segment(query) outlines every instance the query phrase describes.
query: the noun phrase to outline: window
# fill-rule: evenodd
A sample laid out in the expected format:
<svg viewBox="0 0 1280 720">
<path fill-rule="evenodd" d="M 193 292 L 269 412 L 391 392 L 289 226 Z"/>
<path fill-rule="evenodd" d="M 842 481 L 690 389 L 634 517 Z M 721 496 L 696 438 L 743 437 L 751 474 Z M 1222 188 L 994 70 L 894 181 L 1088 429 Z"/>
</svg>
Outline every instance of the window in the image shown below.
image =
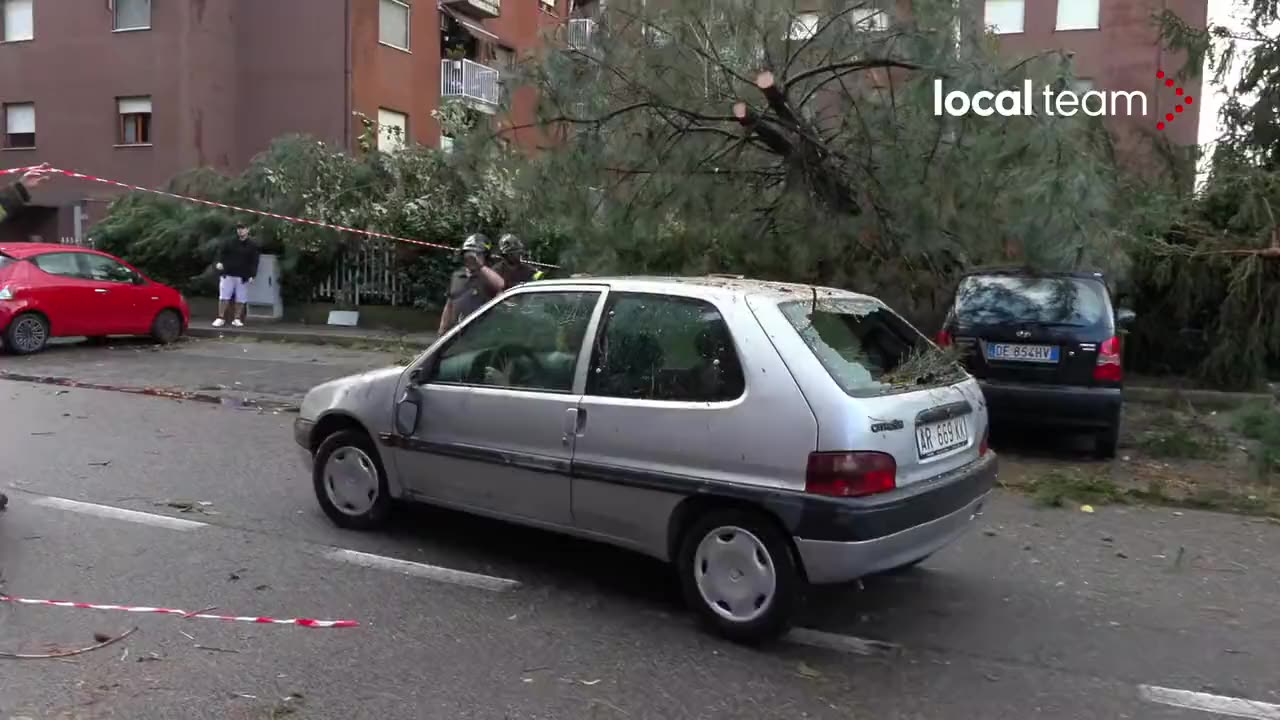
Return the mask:
<svg viewBox="0 0 1280 720">
<path fill-rule="evenodd" d="M 985 7 L 985 24 L 992 27 L 995 34 L 1020 33 L 1024 31 L 1025 0 L 986 0 Z"/>
<path fill-rule="evenodd" d="M 152 102 L 150 97 L 131 97 L 127 98 L 118 98 L 119 129 L 117 143 L 121 145 L 145 145 L 151 143 L 151 132 Z"/>
<path fill-rule="evenodd" d="M 865 31 L 878 31 L 887 29 L 888 25 L 888 15 L 882 10 L 875 8 L 860 8 L 850 12 L 850 20 L 855 29 Z"/>
<path fill-rule="evenodd" d="M 495 45 L 493 49 L 494 61 L 494 67 L 505 74 L 517 68 L 516 54 L 513 49 L 505 46 Z"/>
<path fill-rule="evenodd" d="M 1095 83 L 1091 79 L 1079 78 L 1072 82 L 1071 87 L 1072 91 L 1078 95 L 1082 95 L 1096 89 Z"/>
<path fill-rule="evenodd" d="M 379 23 L 379 39 L 381 43 L 408 51 L 410 47 L 410 9 L 408 5 L 400 0 L 380 0 Z"/>
<path fill-rule="evenodd" d="M 1056 31 L 1099 29 L 1100 0 L 1058 0 Z"/>
<path fill-rule="evenodd" d="M 454 139 L 451 137 L 442 133 L 440 140 L 440 150 L 446 153 L 452 152 L 454 144 Z"/>
<path fill-rule="evenodd" d="M 11 42 L 29 40 L 34 39 L 33 0 L 0 0 L 3 12 L 0 16 L 3 33 L 0 37 L 3 42 Z"/>
<path fill-rule="evenodd" d="M 473 321 L 442 351 L 428 382 L 474 385 L 566 393 L 571 391 L 578 358 L 592 313 L 600 296 L 598 292 L 534 292 L 514 295 L 489 309 Z"/>
<path fill-rule="evenodd" d="M 33 103 L 21 103 L 19 104 L 5 104 L 4 109 L 6 128 L 4 148 L 34 148 L 36 144 L 36 128 L 35 107 Z"/>
<path fill-rule="evenodd" d="M 378 116 L 378 149 L 387 153 L 395 153 L 405 146 L 408 138 L 407 131 L 407 115 L 379 107 Z"/>
<path fill-rule="evenodd" d="M 114 30 L 118 31 L 131 30 L 145 30 L 151 28 L 151 18 L 152 0 L 114 0 Z"/>
<path fill-rule="evenodd" d="M 809 300 L 786 301 L 780 304 L 780 310 L 842 390 L 854 397 L 888 394 L 900 389 L 916 390 L 952 382 L 963 376 L 962 368 L 933 345 L 914 328 L 880 303 L 865 299 L 847 298 L 826 298 L 813 302 Z"/>
<path fill-rule="evenodd" d="M 85 253 L 79 254 L 85 278 L 97 281 L 124 283 L 132 283 L 138 276 L 127 267 L 112 259 L 104 256 Z"/>
<path fill-rule="evenodd" d="M 1041 277 L 980 275 L 966 277 L 957 290 L 955 312 L 957 319 L 966 324 L 1001 325 L 1008 324 L 1048 324 L 1071 327 L 1104 327 L 1110 320 L 1109 300 L 1106 288 L 1100 280 L 1059 276 Z"/>
<path fill-rule="evenodd" d="M 48 274 L 65 277 L 83 279 L 83 275 L 77 257 L 78 253 L 52 253 L 36 256 L 32 261 L 38 268 Z"/>
<path fill-rule="evenodd" d="M 744 374 L 727 324 L 714 306 L 702 300 L 650 294 L 612 293 L 603 332 L 593 352 L 592 369 L 588 380 L 587 393 L 600 396 L 678 402 L 704 402 L 727 401 L 740 397 L 745 391 Z"/>
<path fill-rule="evenodd" d="M 806 40 L 816 34 L 820 21 L 820 16 L 816 13 L 803 13 L 796 16 L 792 21 L 789 33 L 789 39 L 794 40 Z"/>
</svg>

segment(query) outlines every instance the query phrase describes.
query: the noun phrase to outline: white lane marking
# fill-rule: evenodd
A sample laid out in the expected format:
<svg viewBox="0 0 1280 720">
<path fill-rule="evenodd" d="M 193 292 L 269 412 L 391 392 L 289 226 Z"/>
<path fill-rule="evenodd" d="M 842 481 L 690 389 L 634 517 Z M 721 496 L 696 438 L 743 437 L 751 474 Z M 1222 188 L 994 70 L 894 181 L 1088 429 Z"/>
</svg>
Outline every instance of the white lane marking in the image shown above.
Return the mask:
<svg viewBox="0 0 1280 720">
<path fill-rule="evenodd" d="M 335 549 L 325 555 L 330 559 L 375 569 L 387 570 L 437 581 L 499 592 L 505 591 L 519 586 L 519 582 L 514 580 L 462 571 L 345 549 Z"/>
<path fill-rule="evenodd" d="M 1138 685 L 1139 693 L 1145 701 L 1187 709 L 1255 720 L 1280 720 L 1280 705 L 1266 703 L 1244 699 L 1147 685 Z"/>
<path fill-rule="evenodd" d="M 34 504 L 78 513 L 184 531 L 207 527 L 206 523 L 143 512 L 55 497 L 42 497 L 34 501 Z"/>
<path fill-rule="evenodd" d="M 802 628 L 794 628 L 786 635 L 786 640 L 793 643 L 854 654 L 872 656 L 886 655 L 900 649 L 901 646 L 892 643 Z"/>
</svg>

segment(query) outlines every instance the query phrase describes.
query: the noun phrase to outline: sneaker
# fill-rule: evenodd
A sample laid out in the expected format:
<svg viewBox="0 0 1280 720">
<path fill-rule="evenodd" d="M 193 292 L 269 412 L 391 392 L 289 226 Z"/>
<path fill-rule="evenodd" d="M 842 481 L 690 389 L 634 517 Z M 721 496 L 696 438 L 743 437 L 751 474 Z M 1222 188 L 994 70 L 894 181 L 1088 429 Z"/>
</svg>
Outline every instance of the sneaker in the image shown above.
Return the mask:
<svg viewBox="0 0 1280 720">
<path fill-rule="evenodd" d="M 231 324 L 235 327 L 242 327 L 245 325 L 242 321 L 238 319 L 234 319 Z"/>
<path fill-rule="evenodd" d="M 221 327 L 225 325 L 225 320 L 222 318 L 218 318 L 213 321 L 212 326 L 215 327 Z"/>
</svg>

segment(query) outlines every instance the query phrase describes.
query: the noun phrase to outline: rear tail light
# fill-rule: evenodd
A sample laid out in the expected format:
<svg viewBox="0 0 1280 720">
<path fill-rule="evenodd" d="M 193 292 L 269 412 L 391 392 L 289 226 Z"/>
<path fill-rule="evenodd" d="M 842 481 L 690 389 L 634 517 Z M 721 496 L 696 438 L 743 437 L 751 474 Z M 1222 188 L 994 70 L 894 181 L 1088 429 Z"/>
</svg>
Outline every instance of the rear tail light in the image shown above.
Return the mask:
<svg viewBox="0 0 1280 720">
<path fill-rule="evenodd" d="M 856 497 L 885 492 L 896 488 L 896 462 L 892 455 L 879 452 L 817 452 L 809 454 L 806 476 L 806 493 L 836 497 Z"/>
<path fill-rule="evenodd" d="M 1113 336 L 1100 345 L 1093 375 L 1094 380 L 1102 382 L 1120 382 L 1123 378 L 1121 343 L 1119 336 Z"/>
<path fill-rule="evenodd" d="M 943 329 L 938 332 L 935 338 L 936 344 L 941 347 L 949 347 L 953 342 L 951 334 L 947 330 Z"/>
<path fill-rule="evenodd" d="M 989 450 L 989 437 L 990 433 L 988 425 L 984 430 L 982 438 L 979 445 L 979 453 L 980 457 L 985 456 Z"/>
</svg>

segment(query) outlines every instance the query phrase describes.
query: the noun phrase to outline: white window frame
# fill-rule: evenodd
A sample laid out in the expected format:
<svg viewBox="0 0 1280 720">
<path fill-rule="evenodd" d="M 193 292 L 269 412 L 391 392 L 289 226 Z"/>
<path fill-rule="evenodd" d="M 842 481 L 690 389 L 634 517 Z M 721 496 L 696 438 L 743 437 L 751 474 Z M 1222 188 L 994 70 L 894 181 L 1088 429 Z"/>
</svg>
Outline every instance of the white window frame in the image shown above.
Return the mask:
<svg viewBox="0 0 1280 720">
<path fill-rule="evenodd" d="M 985 0 L 984 9 L 984 25 L 993 28 L 994 34 L 1016 34 L 1025 32 L 1026 0 Z M 1005 25 L 993 21 L 992 12 L 993 6 L 1008 9 L 1016 7 L 1017 11 L 1016 29 L 1012 21 Z"/>
<path fill-rule="evenodd" d="M 378 123 L 377 144 L 380 151 L 390 154 L 398 152 L 409 144 L 409 114 L 387 108 L 378 107 Z M 396 127 L 401 130 L 400 137 L 396 140 L 392 134 L 385 131 L 389 127 Z"/>
<path fill-rule="evenodd" d="M 412 12 L 410 4 L 404 0 L 379 0 L 379 13 L 378 32 L 379 44 L 406 52 L 411 52 L 411 42 L 412 34 L 411 30 Z M 404 16 L 404 45 L 402 46 L 384 39 L 384 12 L 389 4 L 403 8 Z"/>
<path fill-rule="evenodd" d="M 1100 28 L 1101 0 L 1057 0 L 1056 19 L 1055 31 L 1096 30 Z M 1064 18 L 1064 8 L 1067 12 Z"/>
<path fill-rule="evenodd" d="M 889 18 L 886 12 L 880 8 L 868 7 L 853 10 L 850 14 L 850 20 L 856 30 L 863 31 L 882 31 L 887 29 L 889 24 Z"/>
<path fill-rule="evenodd" d="M 117 122 L 120 133 L 117 138 L 116 147 L 143 147 L 152 145 L 151 136 L 154 132 L 152 101 L 151 96 L 123 96 L 117 98 Z M 143 115 L 147 115 L 147 122 L 148 136 L 146 140 L 132 143 L 126 142 L 123 133 L 123 118 L 127 115 Z"/>
<path fill-rule="evenodd" d="M 21 103 L 6 103 L 0 109 L 4 116 L 4 139 L 3 148 L 7 150 L 23 150 L 35 148 L 36 144 L 9 147 L 8 142 L 8 134 L 30 134 L 36 137 L 38 143 L 36 110 L 34 102 L 23 102 Z M 30 130 L 19 132 L 13 129 L 13 111 L 20 108 L 29 109 L 30 119 Z"/>
<path fill-rule="evenodd" d="M 1098 90 L 1096 83 L 1092 78 L 1077 78 L 1072 81 L 1070 89 L 1077 95 L 1083 95 L 1088 92 Z"/>
<path fill-rule="evenodd" d="M 21 42 L 34 40 L 34 0 L 0 0 L 0 22 L 3 26 L 3 33 L 0 37 L 0 42 L 6 43 L 11 42 Z M 11 17 L 17 17 L 19 13 L 18 8 L 25 8 L 23 25 L 19 26 L 17 22 L 11 22 Z M 25 35 L 18 35 L 10 28 L 14 26 L 24 27 Z"/>
<path fill-rule="evenodd" d="M 113 32 L 131 32 L 152 30 L 152 18 L 153 6 L 151 0 L 132 0 L 147 3 L 147 20 L 145 26 L 139 26 L 121 27 L 120 22 L 120 10 L 122 3 L 131 0 L 110 0 L 110 5 L 112 12 Z"/>
<path fill-rule="evenodd" d="M 821 21 L 821 17 L 818 13 L 812 12 L 804 12 L 796 15 L 792 20 L 788 33 L 788 39 L 794 41 L 803 41 L 812 37 L 816 34 Z"/>
</svg>

